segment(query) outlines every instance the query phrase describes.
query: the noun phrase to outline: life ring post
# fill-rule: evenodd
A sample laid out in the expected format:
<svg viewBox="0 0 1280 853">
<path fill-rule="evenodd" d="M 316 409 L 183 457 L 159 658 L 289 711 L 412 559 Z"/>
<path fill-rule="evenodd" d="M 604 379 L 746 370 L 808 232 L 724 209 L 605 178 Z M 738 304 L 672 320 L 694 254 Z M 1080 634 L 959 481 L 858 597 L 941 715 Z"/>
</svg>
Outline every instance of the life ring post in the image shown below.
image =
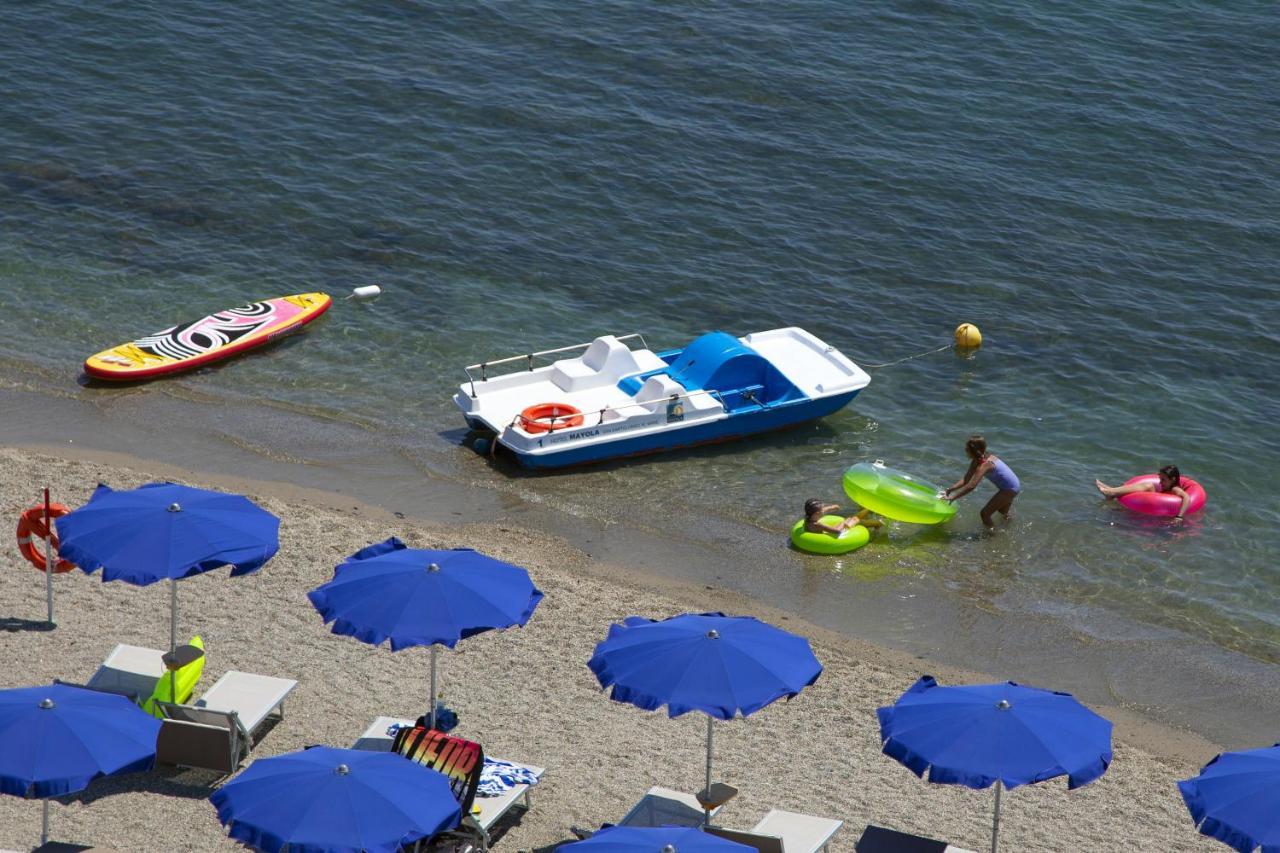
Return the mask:
<svg viewBox="0 0 1280 853">
<path fill-rule="evenodd" d="M 53 527 L 53 521 L 67 514 L 70 510 L 62 505 L 50 501 L 47 487 L 38 498 L 36 504 L 25 510 L 19 516 L 16 532 L 17 543 L 20 554 L 35 568 L 46 573 L 64 573 L 75 569 L 75 564 L 58 557 L 58 539 Z M 52 581 L 46 577 L 47 623 L 50 627 L 54 627 Z"/>
<path fill-rule="evenodd" d="M 51 628 L 56 627 L 54 616 L 53 581 L 53 569 L 56 565 L 54 554 L 52 513 L 49 488 L 46 486 L 43 490 L 43 513 L 45 528 L 48 534 L 44 539 L 45 563 L 48 570 L 44 571 L 45 576 L 47 611 L 47 623 Z"/>
</svg>

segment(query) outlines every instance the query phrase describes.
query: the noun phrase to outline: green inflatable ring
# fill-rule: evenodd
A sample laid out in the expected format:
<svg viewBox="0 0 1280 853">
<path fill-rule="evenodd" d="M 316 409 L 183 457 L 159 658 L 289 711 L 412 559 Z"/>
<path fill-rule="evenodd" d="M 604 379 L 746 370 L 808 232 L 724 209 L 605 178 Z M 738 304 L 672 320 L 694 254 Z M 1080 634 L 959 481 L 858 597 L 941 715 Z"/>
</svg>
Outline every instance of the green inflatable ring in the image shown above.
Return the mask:
<svg viewBox="0 0 1280 853">
<path fill-rule="evenodd" d="M 790 533 L 791 542 L 798 549 L 812 553 L 828 555 L 843 554 L 860 548 L 870 540 L 870 530 L 865 526 L 860 524 L 846 530 L 838 537 L 825 532 L 810 532 L 805 530 L 805 520 L 801 519 L 794 524 Z M 843 523 L 844 517 L 833 515 L 828 515 L 821 518 L 823 523 L 833 526 Z"/>
<path fill-rule="evenodd" d="M 843 484 L 846 494 L 859 505 L 890 519 L 917 524 L 937 524 L 948 520 L 957 512 L 954 505 L 938 496 L 942 488 L 886 466 L 878 460 L 873 463 L 858 463 L 848 468 L 843 477 Z"/>
</svg>

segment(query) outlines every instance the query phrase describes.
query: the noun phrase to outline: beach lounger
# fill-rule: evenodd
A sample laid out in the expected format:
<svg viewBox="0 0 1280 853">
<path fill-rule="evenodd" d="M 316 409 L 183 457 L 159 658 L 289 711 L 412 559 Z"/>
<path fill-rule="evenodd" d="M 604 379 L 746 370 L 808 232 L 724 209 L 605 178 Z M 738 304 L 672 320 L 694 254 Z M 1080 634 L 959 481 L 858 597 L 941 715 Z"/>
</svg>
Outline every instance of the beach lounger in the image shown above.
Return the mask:
<svg viewBox="0 0 1280 853">
<path fill-rule="evenodd" d="M 724 804 L 714 805 L 708 813 L 695 795 L 654 785 L 647 791 L 616 824 L 603 824 L 607 827 L 612 825 L 645 828 L 668 826 L 702 827 L 708 816 L 714 817 Z M 595 831 L 576 827 L 570 827 L 571 832 L 582 840 L 594 835 Z"/>
<path fill-rule="evenodd" d="M 162 698 L 170 692 L 159 682 L 167 673 L 163 662 L 164 652 L 159 650 L 119 643 L 84 686 L 95 690 L 127 696 L 141 706 L 155 698 Z M 202 657 L 199 661 L 189 663 L 179 671 L 179 701 L 185 701 L 190 695 L 203 667 L 204 662 Z M 203 649 L 202 640 L 197 635 L 190 642 Z"/>
<path fill-rule="evenodd" d="M 622 826 L 641 827 L 659 827 L 665 825 L 695 827 L 702 826 L 707 816 L 695 795 L 655 786 L 650 788 L 646 793 L 617 824 Z M 709 813 L 713 818 L 720 809 L 716 807 Z"/>
<path fill-rule="evenodd" d="M 412 727 L 416 725 L 416 721 L 412 720 L 384 716 L 380 716 L 374 720 L 352 746 L 353 749 L 368 751 L 390 751 L 395 735 L 395 731 L 403 727 Z"/>
<path fill-rule="evenodd" d="M 749 831 L 741 831 L 712 826 L 706 826 L 706 832 L 753 847 L 760 853 L 815 853 L 828 850 L 832 838 L 843 825 L 844 821 L 775 809 L 770 812 Z"/>
<path fill-rule="evenodd" d="M 760 853 L 787 853 L 783 840 L 779 836 L 767 835 L 761 835 L 746 831 L 732 830 L 712 825 L 703 828 L 706 833 L 750 847 Z"/>
<path fill-rule="evenodd" d="M 471 814 L 464 817 L 464 825 L 471 824 L 481 843 L 481 847 L 487 850 L 491 841 L 490 830 L 514 807 L 521 804 L 526 810 L 531 807 L 530 793 L 531 785 L 521 784 L 513 787 L 496 797 L 476 796 Z M 354 749 L 373 751 L 390 751 L 394 739 L 394 729 L 401 727 L 414 727 L 416 723 L 412 720 L 389 717 L 377 717 L 353 745 Z M 540 779 L 545 772 L 544 768 L 531 765 L 520 764 Z"/>
<path fill-rule="evenodd" d="M 157 763 L 213 770 L 228 774 L 233 773 L 251 750 L 257 730 L 270 718 L 283 719 L 283 702 L 299 683 L 294 680 L 229 670 L 193 706 L 156 702 L 164 717 L 157 745 Z"/>
<path fill-rule="evenodd" d="M 125 644 L 118 644 L 85 685 L 91 689 L 127 696 L 137 703 L 151 695 L 165 670 L 162 660 L 164 651 Z"/>
<path fill-rule="evenodd" d="M 943 842 L 869 824 L 855 846 L 856 853 L 974 853 L 972 851 L 951 845 Z"/>
</svg>

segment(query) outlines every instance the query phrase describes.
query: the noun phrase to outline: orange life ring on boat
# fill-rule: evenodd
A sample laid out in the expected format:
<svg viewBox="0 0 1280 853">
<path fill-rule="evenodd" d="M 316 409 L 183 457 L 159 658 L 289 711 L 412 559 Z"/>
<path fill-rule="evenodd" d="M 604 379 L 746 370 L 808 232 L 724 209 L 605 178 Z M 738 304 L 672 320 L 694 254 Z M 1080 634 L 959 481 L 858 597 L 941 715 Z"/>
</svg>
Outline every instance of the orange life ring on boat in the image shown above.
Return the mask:
<svg viewBox="0 0 1280 853">
<path fill-rule="evenodd" d="M 560 403 L 542 403 L 525 408 L 517 419 L 521 426 L 529 433 L 539 433 L 581 426 L 584 420 L 581 410 L 568 404 Z"/>
<path fill-rule="evenodd" d="M 23 557 L 41 571 L 46 571 L 46 561 L 42 547 L 36 547 L 35 540 L 51 539 L 54 553 L 58 552 L 59 542 L 57 536 L 46 527 L 44 518 L 45 508 L 42 503 L 23 512 L 19 519 L 16 533 L 19 550 Z M 50 520 L 69 514 L 70 510 L 62 504 L 52 503 L 49 507 Z M 54 573 L 65 573 L 75 568 L 75 564 L 59 558 L 53 569 Z"/>
</svg>

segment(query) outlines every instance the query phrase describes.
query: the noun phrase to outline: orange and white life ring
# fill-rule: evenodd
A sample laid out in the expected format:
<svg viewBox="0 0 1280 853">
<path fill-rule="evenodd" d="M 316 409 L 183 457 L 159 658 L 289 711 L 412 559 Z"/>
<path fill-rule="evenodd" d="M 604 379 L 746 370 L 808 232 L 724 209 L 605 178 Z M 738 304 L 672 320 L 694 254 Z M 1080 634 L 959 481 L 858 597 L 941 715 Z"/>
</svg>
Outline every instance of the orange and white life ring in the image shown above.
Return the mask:
<svg viewBox="0 0 1280 853">
<path fill-rule="evenodd" d="M 50 539 L 55 555 L 58 551 L 59 543 L 56 533 L 51 532 L 45 524 L 45 506 L 40 504 L 22 512 L 17 527 L 17 541 L 21 555 L 41 571 L 46 571 L 46 562 L 43 545 L 44 539 Z M 61 504 L 54 503 L 49 505 L 49 514 L 50 520 L 66 515 L 71 511 Z M 65 573 L 75 568 L 75 564 L 63 559 L 58 559 L 53 569 L 54 573 Z"/>
<path fill-rule="evenodd" d="M 525 408 L 516 419 L 519 425 L 529 433 L 540 433 L 581 426 L 584 420 L 581 410 L 568 404 L 560 403 L 542 403 Z"/>
</svg>

